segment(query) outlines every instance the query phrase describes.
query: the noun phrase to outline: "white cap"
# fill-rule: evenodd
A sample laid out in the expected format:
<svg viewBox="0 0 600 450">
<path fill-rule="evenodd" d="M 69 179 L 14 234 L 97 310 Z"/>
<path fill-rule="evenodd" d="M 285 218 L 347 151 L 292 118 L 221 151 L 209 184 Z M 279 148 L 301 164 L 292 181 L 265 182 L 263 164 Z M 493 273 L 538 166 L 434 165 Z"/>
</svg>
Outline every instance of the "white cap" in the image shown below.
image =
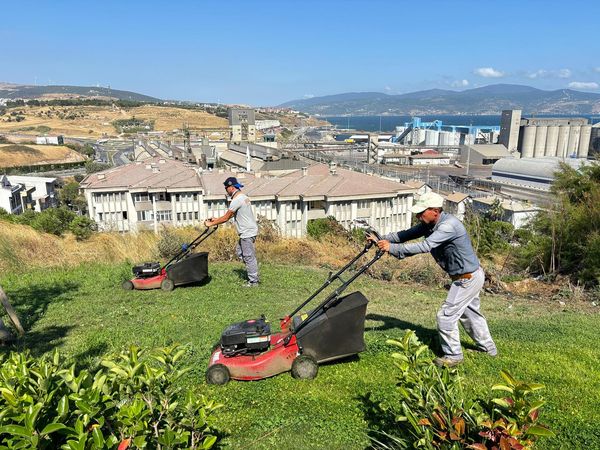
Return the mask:
<svg viewBox="0 0 600 450">
<path fill-rule="evenodd" d="M 412 213 L 419 214 L 429 208 L 442 208 L 444 203 L 444 198 L 440 195 L 433 192 L 429 192 L 422 195 L 417 202 L 413 205 L 411 209 Z"/>
</svg>

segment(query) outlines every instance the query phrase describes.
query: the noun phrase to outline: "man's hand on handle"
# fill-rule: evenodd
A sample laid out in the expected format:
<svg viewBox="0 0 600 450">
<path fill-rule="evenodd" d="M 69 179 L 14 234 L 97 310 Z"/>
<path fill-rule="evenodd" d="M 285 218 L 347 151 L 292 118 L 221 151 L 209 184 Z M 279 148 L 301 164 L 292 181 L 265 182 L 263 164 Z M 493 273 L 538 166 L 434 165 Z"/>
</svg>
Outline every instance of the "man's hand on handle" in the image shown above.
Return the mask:
<svg viewBox="0 0 600 450">
<path fill-rule="evenodd" d="M 214 224 L 213 225 L 214 218 L 209 218 L 204 221 L 205 228 L 206 226 L 207 228 L 213 226 Z"/>
<path fill-rule="evenodd" d="M 386 240 L 380 239 L 378 239 L 375 235 L 368 233 L 366 236 L 368 241 L 372 241 L 379 249 L 385 252 L 389 252 L 390 246 L 390 242 Z"/>
</svg>

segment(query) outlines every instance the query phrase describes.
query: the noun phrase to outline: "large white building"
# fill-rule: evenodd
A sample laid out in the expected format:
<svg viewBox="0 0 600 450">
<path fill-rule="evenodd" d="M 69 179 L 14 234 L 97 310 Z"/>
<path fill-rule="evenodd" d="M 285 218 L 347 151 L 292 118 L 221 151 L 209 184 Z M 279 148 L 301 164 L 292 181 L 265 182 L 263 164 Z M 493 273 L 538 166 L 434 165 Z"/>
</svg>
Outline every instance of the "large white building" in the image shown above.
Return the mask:
<svg viewBox="0 0 600 450">
<path fill-rule="evenodd" d="M 348 228 L 355 219 L 365 219 L 383 233 L 410 227 L 414 189 L 397 182 L 321 164 L 304 168 L 280 177 L 273 177 L 221 171 L 200 171 L 194 166 L 176 160 L 154 159 L 141 163 L 134 163 L 87 176 L 80 184 L 87 200 L 90 217 L 97 222 L 101 230 L 133 231 L 147 229 L 158 231 L 162 225 L 180 226 L 201 224 L 206 218 L 222 216 L 228 207 L 223 182 L 228 176 L 236 176 L 244 186 L 244 192 L 250 196 L 255 212 L 276 224 L 284 236 L 299 237 L 305 235 L 308 220 L 332 216 Z"/>
<path fill-rule="evenodd" d="M 55 191 L 56 183 L 56 178 L 4 175 L 0 175 L 0 208 L 4 209 L 11 214 L 20 214 L 27 210 L 31 210 L 40 212 L 47 208 L 56 206 L 57 202 Z"/>
</svg>

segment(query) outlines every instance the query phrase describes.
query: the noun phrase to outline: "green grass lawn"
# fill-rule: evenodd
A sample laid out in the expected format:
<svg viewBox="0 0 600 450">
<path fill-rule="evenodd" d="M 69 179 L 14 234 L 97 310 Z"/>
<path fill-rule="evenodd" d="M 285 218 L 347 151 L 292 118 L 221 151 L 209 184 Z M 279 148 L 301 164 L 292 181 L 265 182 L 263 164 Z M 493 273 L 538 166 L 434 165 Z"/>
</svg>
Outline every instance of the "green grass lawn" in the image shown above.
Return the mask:
<svg viewBox="0 0 600 450">
<path fill-rule="evenodd" d="M 132 344 L 150 348 L 176 342 L 190 345 L 187 363 L 193 368 L 187 382 L 198 385 L 208 396 L 226 404 L 219 414 L 221 427 L 227 434 L 224 444 L 236 449 L 363 449 L 369 444 L 360 396 L 372 391 L 379 399 L 394 390 L 395 376 L 386 339 L 402 337 L 407 328 L 415 330 L 420 339 L 433 347 L 435 340 L 435 312 L 445 296 L 446 291 L 374 281 L 366 277 L 360 278 L 351 288 L 359 289 L 370 299 L 365 334 L 368 349 L 358 357 L 322 366 L 314 381 L 296 381 L 288 374 L 257 382 L 231 382 L 225 386 L 207 386 L 203 378 L 211 350 L 221 332 L 230 323 L 256 317 L 263 313 L 277 326 L 277 319 L 290 312 L 322 283 L 327 273 L 323 270 L 293 266 L 261 265 L 263 284 L 257 289 L 243 289 L 240 264 L 211 264 L 211 282 L 205 285 L 177 289 L 169 294 L 161 291 L 122 291 L 119 284 L 130 274 L 130 266 L 86 265 L 75 269 L 34 271 L 17 274 L 0 274 L 0 282 L 18 311 L 28 333 L 18 345 L 19 349 L 29 348 L 34 354 L 45 354 L 57 347 L 81 366 L 93 366 L 101 355 L 117 351 Z M 461 371 L 470 394 L 488 396 L 492 385 L 501 381 L 498 371 L 506 369 L 519 379 L 543 383 L 547 388 L 541 393 L 547 402 L 541 413 L 542 421 L 557 433 L 556 439 L 540 441 L 540 448 L 600 448 L 600 350 L 598 344 L 598 314 L 595 308 L 583 304 L 560 306 L 557 302 L 513 299 L 484 295 L 483 307 L 500 352 L 499 358 L 467 352 Z"/>
</svg>

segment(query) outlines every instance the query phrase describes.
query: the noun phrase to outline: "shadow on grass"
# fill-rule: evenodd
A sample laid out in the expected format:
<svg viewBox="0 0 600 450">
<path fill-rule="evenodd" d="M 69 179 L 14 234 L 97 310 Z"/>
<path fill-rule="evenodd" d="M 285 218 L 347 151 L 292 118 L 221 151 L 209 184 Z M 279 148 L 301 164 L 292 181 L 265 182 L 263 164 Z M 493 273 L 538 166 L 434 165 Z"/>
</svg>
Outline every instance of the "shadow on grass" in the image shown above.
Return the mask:
<svg viewBox="0 0 600 450">
<path fill-rule="evenodd" d="M 32 284 L 17 290 L 12 290 L 7 293 L 11 302 L 18 314 L 21 322 L 26 332 L 46 313 L 49 304 L 57 300 L 72 300 L 80 285 L 69 280 L 61 283 L 43 284 Z"/>
<path fill-rule="evenodd" d="M 30 349 L 33 355 L 39 355 L 62 345 L 65 337 L 74 326 L 67 325 L 49 326 L 32 331 L 35 324 L 46 312 L 50 303 L 57 301 L 72 300 L 79 286 L 78 284 L 70 281 L 65 281 L 61 283 L 33 284 L 14 290 L 7 290 L 7 294 L 18 315 L 26 333 L 24 337 L 17 339 L 13 345 L 2 348 L 3 352 L 14 350 Z"/>
<path fill-rule="evenodd" d="M 434 353 L 439 354 L 440 350 L 438 333 L 436 329 L 427 328 L 417 324 L 399 319 L 394 317 L 371 313 L 366 315 L 366 320 L 369 320 L 382 323 L 378 325 L 366 327 L 366 330 L 383 331 L 392 329 L 407 330 L 413 330 L 420 341 L 429 347 Z"/>
<path fill-rule="evenodd" d="M 245 269 L 243 268 L 239 268 L 239 267 L 233 269 L 233 273 L 240 279 L 245 281 L 246 279 L 247 281 L 247 273 Z"/>
<path fill-rule="evenodd" d="M 12 345 L 0 347 L 0 355 L 9 353 L 12 351 L 22 351 L 29 350 L 33 356 L 38 356 L 51 351 L 58 347 L 62 346 L 65 337 L 74 326 L 50 326 L 38 330 L 27 332 L 24 337 L 16 339 Z"/>
</svg>

